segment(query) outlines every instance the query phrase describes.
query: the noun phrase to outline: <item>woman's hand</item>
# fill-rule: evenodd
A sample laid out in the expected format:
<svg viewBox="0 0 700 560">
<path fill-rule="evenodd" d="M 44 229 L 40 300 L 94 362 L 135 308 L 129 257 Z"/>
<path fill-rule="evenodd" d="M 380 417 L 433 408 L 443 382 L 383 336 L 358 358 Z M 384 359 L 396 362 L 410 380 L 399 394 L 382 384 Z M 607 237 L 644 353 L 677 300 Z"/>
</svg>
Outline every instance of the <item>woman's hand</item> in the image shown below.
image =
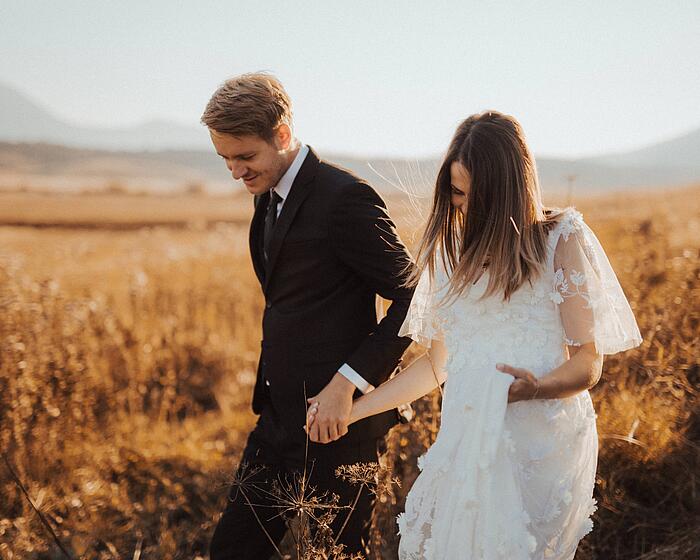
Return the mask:
<svg viewBox="0 0 700 560">
<path fill-rule="evenodd" d="M 309 405 L 307 409 L 307 415 L 305 424 L 303 428 L 309 436 L 310 441 L 317 443 L 330 443 L 332 440 L 323 441 L 319 435 L 317 430 L 311 430 L 317 418 L 319 407 L 319 402 L 314 398 L 308 399 Z M 348 425 L 353 423 L 359 419 L 356 415 L 357 411 L 356 404 L 359 401 L 354 401 L 352 407 L 349 420 Z"/>
<path fill-rule="evenodd" d="M 536 398 L 540 387 L 540 383 L 533 373 L 528 370 L 522 368 L 518 368 L 505 364 L 497 364 L 496 368 L 500 371 L 511 375 L 515 378 L 514 382 L 510 385 L 508 396 L 509 403 L 532 399 Z"/>
<path fill-rule="evenodd" d="M 318 412 L 319 403 L 309 398 L 309 405 L 307 409 L 307 415 L 305 424 L 303 427 L 309 437 L 310 440 L 320 444 L 320 439 L 313 437 L 316 432 L 311 430 L 316 416 Z"/>
<path fill-rule="evenodd" d="M 327 385 L 318 394 L 306 400 L 309 405 L 315 404 L 314 422 L 309 426 L 308 434 L 313 442 L 328 443 L 337 440 L 347 434 L 350 421 L 350 415 L 353 405 L 353 394 L 356 388 L 351 382 L 340 373 L 336 373 Z"/>
</svg>

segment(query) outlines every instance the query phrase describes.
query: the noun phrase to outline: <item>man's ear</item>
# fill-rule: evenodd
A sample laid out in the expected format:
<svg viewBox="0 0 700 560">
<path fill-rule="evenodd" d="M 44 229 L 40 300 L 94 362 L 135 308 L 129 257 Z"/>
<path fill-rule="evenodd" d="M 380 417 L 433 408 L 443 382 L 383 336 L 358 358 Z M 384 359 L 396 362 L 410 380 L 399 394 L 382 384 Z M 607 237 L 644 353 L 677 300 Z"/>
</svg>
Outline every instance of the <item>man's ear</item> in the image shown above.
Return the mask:
<svg viewBox="0 0 700 560">
<path fill-rule="evenodd" d="M 292 140 L 292 133 L 291 129 L 288 125 L 283 123 L 275 129 L 274 138 L 277 149 L 282 151 L 286 150 L 290 147 Z"/>
</svg>

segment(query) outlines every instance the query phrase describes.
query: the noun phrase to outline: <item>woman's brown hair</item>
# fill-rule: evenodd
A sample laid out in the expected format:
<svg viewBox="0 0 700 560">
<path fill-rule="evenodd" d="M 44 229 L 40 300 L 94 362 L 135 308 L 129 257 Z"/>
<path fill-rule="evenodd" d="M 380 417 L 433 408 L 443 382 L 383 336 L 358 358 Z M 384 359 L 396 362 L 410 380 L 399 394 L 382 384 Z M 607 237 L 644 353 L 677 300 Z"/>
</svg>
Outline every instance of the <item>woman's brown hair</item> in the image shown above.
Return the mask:
<svg viewBox="0 0 700 560">
<path fill-rule="evenodd" d="M 412 280 L 414 284 L 426 268 L 433 277 L 438 264 L 450 272 L 449 298 L 463 293 L 466 287 L 476 282 L 486 268 L 489 280 L 483 297 L 499 294 L 506 300 L 525 283 L 533 280 L 542 270 L 546 255 L 547 232 L 558 216 L 543 209 L 534 158 L 527 146 L 522 128 L 514 117 L 494 111 L 471 115 L 458 126 L 438 173 L 430 217 L 419 246 L 417 264 Z M 471 180 L 465 215 L 451 204 L 452 189 L 450 168 L 453 162 L 460 162 L 468 172 Z"/>
</svg>

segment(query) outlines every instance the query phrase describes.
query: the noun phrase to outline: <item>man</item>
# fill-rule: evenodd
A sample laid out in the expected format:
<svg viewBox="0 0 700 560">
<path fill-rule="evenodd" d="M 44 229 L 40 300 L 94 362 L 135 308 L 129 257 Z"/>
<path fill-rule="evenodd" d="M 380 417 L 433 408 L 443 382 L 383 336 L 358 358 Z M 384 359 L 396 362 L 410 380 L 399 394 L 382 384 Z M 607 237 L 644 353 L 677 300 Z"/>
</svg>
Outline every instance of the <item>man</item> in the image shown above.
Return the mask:
<svg viewBox="0 0 700 560">
<path fill-rule="evenodd" d="M 248 439 L 237 477 L 246 479 L 247 493 L 234 484 L 211 543 L 211 559 L 267 559 L 286 531 L 285 521 L 269 493 L 274 480 L 286 484 L 306 468 L 310 483 L 320 494 L 325 491 L 339 495 L 341 505 L 350 505 L 358 489 L 335 477 L 336 466 L 377 460 L 377 443 L 397 420 L 393 411 L 347 426 L 353 398 L 386 380 L 410 341 L 396 336 L 410 303 L 412 290 L 404 286 L 412 263 L 381 198 L 365 181 L 321 159 L 308 147 L 300 144 L 293 135 L 291 101 L 279 81 L 269 74 L 247 74 L 226 81 L 211 98 L 202 117 L 218 154 L 222 157 L 235 180 L 241 180 L 254 198 L 255 210 L 250 229 L 250 250 L 254 268 L 265 297 L 261 350 L 252 408 L 260 417 Z M 348 511 L 342 510 L 332 525 L 347 553 L 364 552 L 373 502 L 370 494 L 364 490 L 344 528 Z M 307 443 L 304 427 L 308 397 L 315 397 L 320 402 L 312 437 L 329 445 Z M 375 305 L 376 293 L 393 302 L 386 315 L 377 325 Z"/>
</svg>

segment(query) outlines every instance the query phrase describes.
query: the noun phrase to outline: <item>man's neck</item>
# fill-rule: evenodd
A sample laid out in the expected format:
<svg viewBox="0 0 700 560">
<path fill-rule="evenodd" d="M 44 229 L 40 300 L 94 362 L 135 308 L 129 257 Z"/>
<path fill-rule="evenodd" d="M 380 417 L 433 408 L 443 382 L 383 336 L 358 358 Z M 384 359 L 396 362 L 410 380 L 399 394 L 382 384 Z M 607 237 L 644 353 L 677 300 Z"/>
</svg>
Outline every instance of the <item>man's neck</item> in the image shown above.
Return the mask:
<svg viewBox="0 0 700 560">
<path fill-rule="evenodd" d="M 285 172 L 291 166 L 299 152 L 301 144 L 297 139 L 293 139 L 290 148 L 286 154 L 285 160 L 286 162 L 285 168 Z"/>
<path fill-rule="evenodd" d="M 301 154 L 305 153 L 306 149 L 303 145 L 297 142 L 295 146 L 293 146 L 283 154 L 284 160 L 283 168 L 274 188 L 277 193 L 285 199 L 288 195 L 292 185 L 301 167 Z"/>
</svg>

